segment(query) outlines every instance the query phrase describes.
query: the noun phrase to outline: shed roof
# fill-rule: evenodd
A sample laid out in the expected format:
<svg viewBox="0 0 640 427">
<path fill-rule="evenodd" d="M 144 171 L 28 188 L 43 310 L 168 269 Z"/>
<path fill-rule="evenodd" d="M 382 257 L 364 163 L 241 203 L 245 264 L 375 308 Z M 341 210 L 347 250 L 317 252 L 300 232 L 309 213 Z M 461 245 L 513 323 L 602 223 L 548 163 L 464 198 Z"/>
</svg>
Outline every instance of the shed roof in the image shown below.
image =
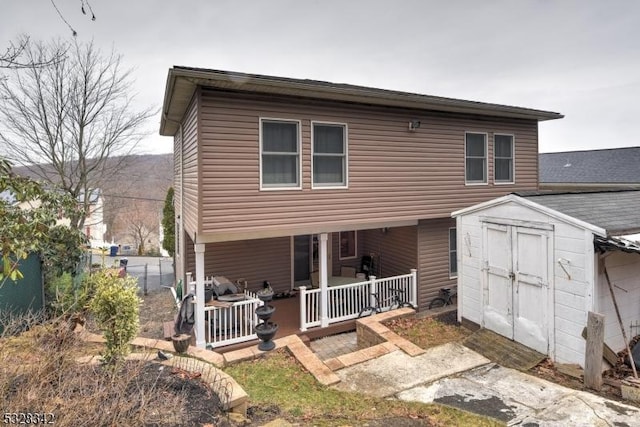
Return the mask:
<svg viewBox="0 0 640 427">
<path fill-rule="evenodd" d="M 160 128 L 160 135 L 171 136 L 175 134 L 198 86 L 210 87 L 222 90 L 248 92 L 275 95 L 281 95 L 373 105 L 419 109 L 500 117 L 527 119 L 540 121 L 563 118 L 561 114 L 547 111 L 518 107 L 449 98 L 373 88 L 347 84 L 341 84 L 315 80 L 299 79 L 189 67 L 175 66 L 168 71 Z"/>
<path fill-rule="evenodd" d="M 619 191 L 581 192 L 571 193 L 516 193 L 521 197 L 574 218 L 604 229 L 608 236 L 617 236 L 640 232 L 640 190 L 621 190 Z"/>
<path fill-rule="evenodd" d="M 573 183 L 640 184 L 640 147 L 621 148 L 551 153 L 540 153 L 539 158 L 539 177 L 541 183 Z"/>
</svg>

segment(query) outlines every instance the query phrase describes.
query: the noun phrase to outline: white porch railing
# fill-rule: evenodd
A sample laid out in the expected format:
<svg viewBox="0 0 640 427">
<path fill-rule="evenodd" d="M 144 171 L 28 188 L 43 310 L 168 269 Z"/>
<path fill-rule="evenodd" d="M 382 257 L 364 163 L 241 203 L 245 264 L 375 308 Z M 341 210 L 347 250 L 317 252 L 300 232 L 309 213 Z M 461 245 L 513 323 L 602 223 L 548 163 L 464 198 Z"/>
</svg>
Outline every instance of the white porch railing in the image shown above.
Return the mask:
<svg viewBox="0 0 640 427">
<path fill-rule="evenodd" d="M 245 290 L 245 300 L 229 303 L 229 307 L 211 306 L 204 306 L 205 332 L 205 341 L 207 347 L 214 348 L 258 339 L 254 331 L 254 327 L 259 321 L 255 312 L 256 308 L 264 304 L 254 293 Z M 196 281 L 189 281 L 190 291 L 195 294 Z M 213 285 L 213 277 L 205 277 L 204 285 Z M 201 310 L 203 306 L 196 301 L 196 310 Z"/>
<path fill-rule="evenodd" d="M 377 279 L 372 275 L 369 280 L 356 283 L 331 287 L 327 288 L 327 318 L 324 323 L 321 317 L 321 289 L 308 289 L 304 286 L 300 287 L 300 319 L 301 331 L 306 331 L 309 327 L 322 326 L 328 326 L 329 324 L 357 318 L 363 308 L 369 306 L 376 306 L 376 301 L 372 294 L 376 294 L 382 311 L 389 310 L 394 301 L 392 289 L 398 289 L 405 292 L 399 298 L 404 301 L 408 301 L 417 307 L 417 271 L 413 268 L 409 274 Z"/>
</svg>

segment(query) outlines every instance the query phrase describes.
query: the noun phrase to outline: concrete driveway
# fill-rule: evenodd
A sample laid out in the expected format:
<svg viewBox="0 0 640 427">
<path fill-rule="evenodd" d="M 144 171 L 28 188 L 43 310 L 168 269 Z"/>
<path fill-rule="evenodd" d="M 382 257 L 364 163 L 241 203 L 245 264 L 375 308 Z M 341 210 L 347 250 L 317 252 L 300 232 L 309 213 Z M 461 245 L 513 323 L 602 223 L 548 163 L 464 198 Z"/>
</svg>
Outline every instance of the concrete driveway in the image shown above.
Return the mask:
<svg viewBox="0 0 640 427">
<path fill-rule="evenodd" d="M 511 425 L 538 426 L 640 426 L 640 408 L 605 399 L 593 394 L 564 387 L 512 369 L 502 367 L 458 343 L 450 343 L 430 349 L 423 355 L 412 357 L 401 351 L 396 351 L 361 364 L 339 370 L 337 374 L 341 380 L 335 387 L 344 390 L 363 392 L 376 396 L 428 403 L 434 402 L 456 407 L 471 412 L 492 417 Z"/>
</svg>

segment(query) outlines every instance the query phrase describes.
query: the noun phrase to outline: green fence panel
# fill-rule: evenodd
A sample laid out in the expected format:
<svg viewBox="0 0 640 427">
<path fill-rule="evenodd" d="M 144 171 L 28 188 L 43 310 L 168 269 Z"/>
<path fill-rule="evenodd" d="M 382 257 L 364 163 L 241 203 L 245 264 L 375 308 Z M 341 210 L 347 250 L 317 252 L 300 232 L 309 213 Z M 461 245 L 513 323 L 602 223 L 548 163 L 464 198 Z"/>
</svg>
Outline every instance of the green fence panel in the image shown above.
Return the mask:
<svg viewBox="0 0 640 427">
<path fill-rule="evenodd" d="M 14 314 L 20 314 L 25 313 L 31 310 L 35 312 L 41 310 L 44 305 L 44 293 L 40 259 L 37 254 L 32 254 L 25 260 L 20 261 L 18 269 L 24 275 L 23 279 L 16 281 L 7 280 L 0 289 L 0 312 L 6 313 L 10 311 Z"/>
</svg>

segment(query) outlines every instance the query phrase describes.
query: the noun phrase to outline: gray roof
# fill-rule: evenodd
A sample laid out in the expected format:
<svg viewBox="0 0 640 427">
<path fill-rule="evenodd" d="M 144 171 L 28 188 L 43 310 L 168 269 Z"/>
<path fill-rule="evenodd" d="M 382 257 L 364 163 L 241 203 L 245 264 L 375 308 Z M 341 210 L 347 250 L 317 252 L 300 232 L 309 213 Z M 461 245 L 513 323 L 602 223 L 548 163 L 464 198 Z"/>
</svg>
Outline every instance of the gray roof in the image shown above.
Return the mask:
<svg viewBox="0 0 640 427">
<path fill-rule="evenodd" d="M 539 158 L 539 173 L 540 183 L 584 183 L 627 184 L 640 183 L 640 147 L 628 147 L 611 149 L 549 153 L 540 153 Z"/>
<path fill-rule="evenodd" d="M 636 233 L 640 232 L 640 190 L 628 190 L 624 191 L 612 191 L 569 193 L 548 193 L 532 194 L 520 193 L 519 195 L 531 201 L 606 230 L 608 236 L 616 236 Z"/>
<path fill-rule="evenodd" d="M 179 66 L 174 66 L 168 73 L 160 127 L 160 135 L 173 136 L 177 130 L 180 123 L 198 85 L 225 91 L 235 91 L 285 96 L 290 96 L 360 104 L 459 113 L 542 121 L 546 120 L 561 119 L 563 115 L 555 112 L 497 104 L 472 101 L 353 85 L 314 80 L 241 73 L 229 71 Z"/>
</svg>

